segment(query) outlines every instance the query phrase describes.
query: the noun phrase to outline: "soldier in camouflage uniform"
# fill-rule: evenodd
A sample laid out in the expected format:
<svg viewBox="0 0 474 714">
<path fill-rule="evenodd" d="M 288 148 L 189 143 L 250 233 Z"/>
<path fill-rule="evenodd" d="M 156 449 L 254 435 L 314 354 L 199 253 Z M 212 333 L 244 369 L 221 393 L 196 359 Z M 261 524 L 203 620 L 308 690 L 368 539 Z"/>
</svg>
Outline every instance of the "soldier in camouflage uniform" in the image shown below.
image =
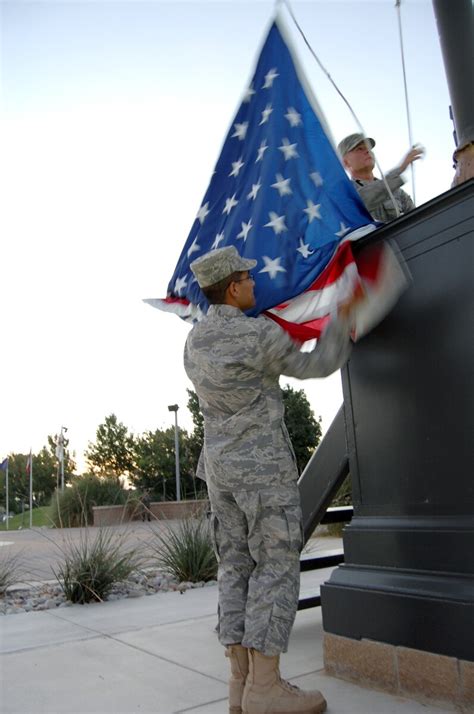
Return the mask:
<svg viewBox="0 0 474 714">
<path fill-rule="evenodd" d="M 365 137 L 361 134 L 355 133 L 344 138 L 337 146 L 345 167 L 349 173 L 357 190 L 367 209 L 374 219 L 385 223 L 397 218 L 397 211 L 383 181 L 377 178 L 373 174 L 375 163 L 371 149 L 375 146 L 375 140 L 369 137 Z M 385 174 L 385 178 L 390 188 L 398 208 L 398 214 L 402 215 L 412 210 L 415 206 L 410 196 L 400 188 L 406 182 L 402 175 L 409 165 L 423 156 L 424 151 L 421 147 L 416 146 L 408 152 L 398 167 Z"/>
<path fill-rule="evenodd" d="M 231 673 L 229 700 L 231 714 L 243 711 L 247 714 L 304 712 L 308 714 L 324 711 L 327 703 L 319 692 L 303 692 L 280 678 L 278 666 L 279 653 L 286 651 L 297 608 L 299 591 L 299 557 L 302 544 L 302 528 L 295 457 L 284 421 L 284 409 L 279 382 L 280 374 L 298 378 L 325 377 L 342 366 L 350 355 L 350 325 L 347 317 L 334 318 L 313 352 L 304 353 L 275 322 L 264 317 L 250 318 L 243 313 L 254 306 L 253 281 L 248 271 L 256 265 L 256 261 L 241 258 L 233 246 L 205 254 L 190 265 L 210 305 L 207 316 L 194 326 L 187 339 L 184 355 L 185 369 L 195 388 L 204 418 L 205 438 L 197 475 L 205 475 L 211 504 L 213 533 L 218 561 L 219 613 L 219 638 L 231 660 Z"/>
</svg>

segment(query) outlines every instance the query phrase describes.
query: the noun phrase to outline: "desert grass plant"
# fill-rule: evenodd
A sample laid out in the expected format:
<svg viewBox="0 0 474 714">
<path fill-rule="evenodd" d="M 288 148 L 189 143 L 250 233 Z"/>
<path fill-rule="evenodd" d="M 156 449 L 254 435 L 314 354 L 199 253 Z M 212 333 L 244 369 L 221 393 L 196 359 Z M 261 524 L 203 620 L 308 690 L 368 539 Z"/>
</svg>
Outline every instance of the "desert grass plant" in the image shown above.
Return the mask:
<svg viewBox="0 0 474 714">
<path fill-rule="evenodd" d="M 22 557 L 20 553 L 12 553 L 2 547 L 0 555 L 0 596 L 4 596 L 8 587 L 22 580 L 25 574 Z"/>
<path fill-rule="evenodd" d="M 179 582 L 205 582 L 217 578 L 217 562 L 214 552 L 210 532 L 209 521 L 204 517 L 198 518 L 192 517 L 180 521 L 176 528 L 171 528 L 164 532 L 154 531 L 152 539 L 149 544 L 150 549 L 154 554 L 154 558 L 158 566 L 164 571 L 171 575 Z"/>
<path fill-rule="evenodd" d="M 70 602 L 82 604 L 95 601 L 103 602 L 110 593 L 114 584 L 125 580 L 134 572 L 139 570 L 144 565 L 144 559 L 139 553 L 137 548 L 126 546 L 124 533 L 117 533 L 109 529 L 104 528 L 99 530 L 95 535 L 91 536 L 89 531 L 85 530 L 77 543 L 69 538 L 61 548 L 62 558 L 53 570 L 55 576 L 61 586 L 66 597 Z"/>
<path fill-rule="evenodd" d="M 124 505 L 127 501 L 128 493 L 122 486 L 118 478 L 110 476 L 102 477 L 92 474 L 87 474 L 73 479 L 71 486 L 62 491 L 56 491 L 51 502 L 51 519 L 56 527 L 82 527 L 93 524 L 93 506 L 110 505 Z"/>
</svg>

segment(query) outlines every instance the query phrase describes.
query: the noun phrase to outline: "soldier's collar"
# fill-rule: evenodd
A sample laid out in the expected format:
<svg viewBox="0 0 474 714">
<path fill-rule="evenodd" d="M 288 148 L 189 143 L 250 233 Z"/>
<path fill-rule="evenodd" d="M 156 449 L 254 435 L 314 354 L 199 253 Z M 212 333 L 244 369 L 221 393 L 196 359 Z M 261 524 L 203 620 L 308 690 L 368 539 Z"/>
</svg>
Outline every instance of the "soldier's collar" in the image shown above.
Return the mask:
<svg viewBox="0 0 474 714">
<path fill-rule="evenodd" d="M 245 314 L 238 308 L 230 305 L 224 304 L 219 304 L 217 305 L 211 305 L 208 311 L 208 315 L 216 314 L 221 316 L 234 317 L 241 317 Z"/>
</svg>

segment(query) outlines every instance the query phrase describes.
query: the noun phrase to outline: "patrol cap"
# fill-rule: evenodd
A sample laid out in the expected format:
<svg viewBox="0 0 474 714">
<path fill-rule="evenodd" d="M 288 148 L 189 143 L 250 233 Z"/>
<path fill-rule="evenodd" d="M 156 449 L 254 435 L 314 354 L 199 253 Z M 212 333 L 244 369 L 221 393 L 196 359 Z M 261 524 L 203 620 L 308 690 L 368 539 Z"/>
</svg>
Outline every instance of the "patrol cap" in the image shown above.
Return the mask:
<svg viewBox="0 0 474 714">
<path fill-rule="evenodd" d="M 367 137 L 360 133 L 354 133 L 344 138 L 338 145 L 338 151 L 343 158 L 347 153 L 351 151 L 358 146 L 361 142 L 365 141 L 369 143 L 370 147 L 373 148 L 376 142 L 373 138 Z"/>
<path fill-rule="evenodd" d="M 257 260 L 242 258 L 239 254 L 235 246 L 229 246 L 208 252 L 195 260 L 189 265 L 196 278 L 200 287 L 205 288 L 221 281 L 235 272 L 249 271 L 257 265 Z"/>
</svg>

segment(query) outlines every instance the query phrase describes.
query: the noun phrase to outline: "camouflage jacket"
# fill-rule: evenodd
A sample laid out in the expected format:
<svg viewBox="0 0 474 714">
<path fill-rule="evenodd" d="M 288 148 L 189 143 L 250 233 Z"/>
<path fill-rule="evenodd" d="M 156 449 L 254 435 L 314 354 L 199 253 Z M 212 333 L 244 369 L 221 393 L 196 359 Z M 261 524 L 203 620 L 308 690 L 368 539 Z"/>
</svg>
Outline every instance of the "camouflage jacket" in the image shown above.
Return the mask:
<svg viewBox="0 0 474 714">
<path fill-rule="evenodd" d="M 212 305 L 205 318 L 194 326 L 187 339 L 184 354 L 184 364 L 187 375 L 193 382 L 204 418 L 204 445 L 198 469 L 198 476 L 203 477 L 203 469 L 208 485 L 219 490 L 253 489 L 287 485 L 293 487 L 298 475 L 293 451 L 284 420 L 284 407 L 278 381 L 281 374 L 302 379 L 327 376 L 346 362 L 351 351 L 348 322 L 337 319 L 331 323 L 313 351 L 304 353 L 274 321 L 263 317 L 249 318 L 237 308 L 226 305 Z"/>
<path fill-rule="evenodd" d="M 376 178 L 374 181 L 358 180 L 352 180 L 367 209 L 371 214 L 374 219 L 385 223 L 397 218 L 396 212 L 392 200 L 387 191 L 385 184 L 382 180 Z M 393 194 L 395 200 L 402 215 L 412 210 L 415 206 L 410 196 L 400 188 L 404 182 L 399 170 L 395 169 L 384 175 Z"/>
</svg>

